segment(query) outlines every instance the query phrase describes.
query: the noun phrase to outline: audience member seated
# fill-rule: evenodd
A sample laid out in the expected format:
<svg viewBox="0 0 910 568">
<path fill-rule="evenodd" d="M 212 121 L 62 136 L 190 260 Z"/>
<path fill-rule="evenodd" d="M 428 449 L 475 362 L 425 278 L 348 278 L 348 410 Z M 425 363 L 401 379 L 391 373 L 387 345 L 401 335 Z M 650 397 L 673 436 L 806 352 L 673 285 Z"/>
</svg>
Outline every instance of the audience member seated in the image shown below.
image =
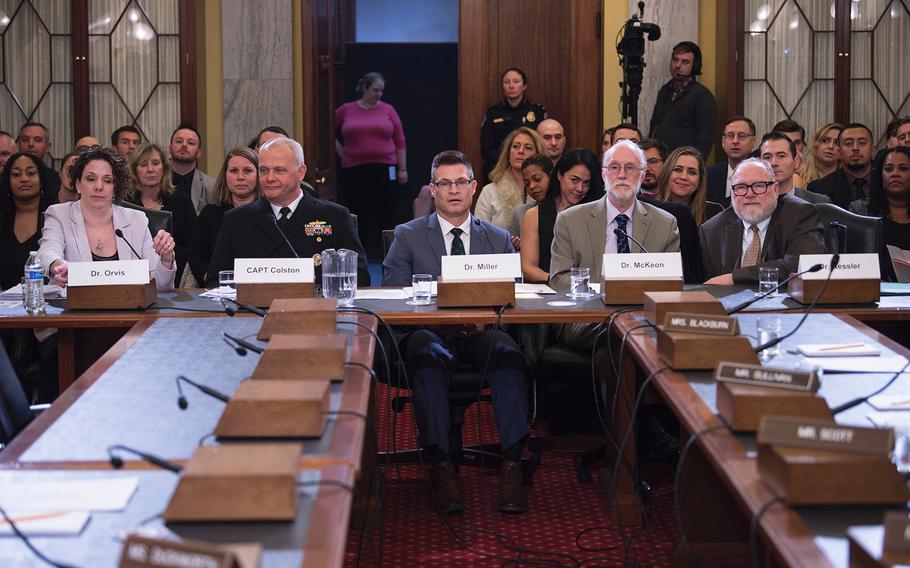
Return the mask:
<svg viewBox="0 0 910 568">
<path fill-rule="evenodd" d="M 564 152 L 566 147 L 567 141 L 565 134 L 563 125 L 554 119 L 550 118 L 543 121 L 538 125 L 536 130 L 544 142 L 547 157 L 551 160 L 552 165 L 555 165 Z"/>
<path fill-rule="evenodd" d="M 887 244 L 910 252 L 910 147 L 899 146 L 881 153 L 877 156 L 873 170 L 870 197 L 850 203 L 850 211 L 861 215 L 880 216 L 883 222 L 883 245 L 880 253 L 883 279 L 894 281 L 896 277 Z"/>
<path fill-rule="evenodd" d="M 420 189 L 417 196 L 412 203 L 412 217 L 415 218 L 427 215 L 435 211 L 435 203 L 429 185 L 423 185 Z"/>
<path fill-rule="evenodd" d="M 781 195 L 792 193 L 793 195 L 810 203 L 830 203 L 830 198 L 824 195 L 811 192 L 801 187 L 794 187 L 795 172 L 799 164 L 800 157 L 796 145 L 791 138 L 781 132 L 773 131 L 763 136 L 760 146 L 760 158 L 771 165 Z"/>
<path fill-rule="evenodd" d="M 549 282 L 550 254 L 554 227 L 558 213 L 578 204 L 599 201 L 603 196 L 603 183 L 597 158 L 588 149 L 576 148 L 566 152 L 557 164 L 550 178 L 545 198 L 525 213 L 521 226 L 522 247 L 520 252 L 523 277 L 528 282 Z"/>
<path fill-rule="evenodd" d="M 887 148 L 893 148 L 899 146 L 910 146 L 910 116 L 894 118 L 888 126 L 887 143 Z"/>
<path fill-rule="evenodd" d="M 481 127 L 481 151 L 484 162 L 484 173 L 491 177 L 490 173 L 496 166 L 507 136 L 520 126 L 535 129 L 540 122 L 548 118 L 545 107 L 528 100 L 525 95 L 528 85 L 527 75 L 520 69 L 514 67 L 506 70 L 501 77 L 503 100 L 487 109 Z"/>
<path fill-rule="evenodd" d="M 200 212 L 205 205 L 212 202 L 212 188 L 214 180 L 204 172 L 198 169 L 198 161 L 202 154 L 202 145 L 201 136 L 195 128 L 188 124 L 182 122 L 172 134 L 170 144 L 170 150 L 172 174 L 172 182 L 177 191 L 190 197 L 196 214 Z M 179 244 L 184 247 L 184 242 Z"/>
<path fill-rule="evenodd" d="M 249 147 L 257 151 L 258 151 L 260 147 L 270 140 L 283 137 L 290 138 L 289 133 L 282 127 L 273 125 L 264 127 L 250 143 Z"/>
<path fill-rule="evenodd" d="M 775 124 L 770 130 L 770 132 L 779 132 L 787 136 L 795 144 L 797 155 L 797 161 L 801 164 L 805 158 L 805 129 L 797 122 L 791 119 L 784 119 Z M 802 188 L 806 185 L 798 173 L 794 173 L 794 177 L 792 181 L 792 186 Z"/>
<path fill-rule="evenodd" d="M 46 182 L 42 187 L 48 192 L 47 197 L 51 203 L 55 203 L 60 184 L 60 178 L 58 173 L 47 166 L 45 161 L 52 145 L 47 127 L 39 122 L 29 121 L 21 127 L 17 141 L 19 152 L 33 155 L 37 157 L 43 170 L 48 170 L 43 172 Z"/>
<path fill-rule="evenodd" d="M 852 202 L 869 196 L 869 190 L 871 183 L 871 163 L 875 150 L 872 132 L 868 127 L 860 123 L 850 123 L 843 128 L 839 135 L 839 144 L 842 166 L 829 175 L 808 184 L 807 190 L 828 196 L 834 204 L 846 209 Z"/>
<path fill-rule="evenodd" d="M 185 271 L 185 277 L 179 288 L 196 288 L 206 282 L 206 271 L 210 262 L 224 214 L 231 209 L 252 203 L 261 197 L 258 178 L 258 155 L 248 147 L 234 147 L 226 156 L 221 170 L 215 182 L 213 193 L 213 203 L 204 207 L 195 225 L 188 248 L 188 263 L 191 270 Z M 194 282 L 187 281 L 191 274 Z"/>
<path fill-rule="evenodd" d="M 702 257 L 706 284 L 727 285 L 758 282 L 759 268 L 765 266 L 778 268 L 781 279 L 796 271 L 800 254 L 825 254 L 824 233 L 818 212 L 814 206 L 789 194 L 779 195 L 779 187 L 770 164 L 755 158 L 749 158 L 738 164 L 732 179 L 732 207 L 703 224 L 700 231 Z"/>
<path fill-rule="evenodd" d="M 370 278 L 366 255 L 355 231 L 349 211 L 341 205 L 318 199 L 301 189 L 300 184 L 307 171 L 303 149 L 297 141 L 287 138 L 277 138 L 265 143 L 259 150 L 259 181 L 262 198 L 250 205 L 233 209 L 225 213 L 206 276 L 206 287 L 217 287 L 219 270 L 233 270 L 235 258 L 272 258 L 309 257 L 319 260 L 323 250 L 344 248 L 358 252 L 358 287 L 370 286 Z M 315 278 L 321 279 L 321 269 L 317 265 Z M 285 237 L 293 249 L 289 250 Z"/>
<path fill-rule="evenodd" d="M 13 154 L 0 174 L 0 287 L 5 290 L 19 284 L 23 276 L 24 266 L 29 257 L 29 252 L 37 250 L 42 228 L 45 221 L 44 212 L 55 200 L 50 200 L 50 194 L 58 190 L 50 188 L 47 176 L 48 168 L 44 167 L 36 155 L 17 152 Z"/>
<path fill-rule="evenodd" d="M 671 153 L 664 166 L 658 181 L 657 192 L 659 200 L 675 203 L 686 206 L 691 210 L 696 226 L 700 227 L 704 222 L 723 211 L 723 205 L 706 199 L 706 172 L 704 161 L 696 148 L 685 146 L 676 149 Z"/>
<path fill-rule="evenodd" d="M 400 342 L 408 367 L 421 444 L 431 465 L 429 473 L 436 510 L 443 515 L 464 511 L 464 503 L 451 459 L 448 388 L 452 373 L 459 361 L 468 362 L 479 370 L 490 366 L 485 376 L 491 389 L 494 413 L 503 450 L 498 507 L 501 512 L 520 513 L 527 510 L 528 504 L 522 481 L 520 458 L 528 434 L 526 390 L 524 375 L 525 359 L 516 342 L 503 331 L 490 330 L 453 334 L 440 329 L 423 328 L 405 335 Z M 423 273 L 439 278 L 441 271 L 441 257 L 448 255 L 513 253 L 510 236 L 506 231 L 471 215 L 470 208 L 476 185 L 471 164 L 461 152 L 445 151 L 434 157 L 431 169 L 431 186 L 437 206 L 437 212 L 396 227 L 394 240 L 383 264 L 383 283 L 394 286 L 410 286 L 412 274 Z"/>
<path fill-rule="evenodd" d="M 602 137 L 601 156 L 607 151 L 612 144 L 612 130 L 613 129 L 609 128 L 604 130 Z"/>
<path fill-rule="evenodd" d="M 151 273 L 159 289 L 173 288 L 176 269 L 174 238 L 164 230 L 159 230 L 153 238 L 149 231 L 147 217 L 141 212 L 113 204 L 114 199 L 124 199 L 131 187 L 129 171 L 121 156 L 112 149 L 98 148 L 81 153 L 69 173 L 73 185 L 82 197 L 78 201 L 53 205 L 47 209 L 45 223 L 40 241 L 39 256 L 43 267 L 47 267 L 47 274 L 57 285 L 66 286 L 68 282 L 68 262 L 110 261 L 137 259 L 130 246 L 140 253 L 140 259 L 148 259 Z M 123 239 L 115 235 L 115 229 L 123 231 Z"/>
<path fill-rule="evenodd" d="M 622 140 L 630 140 L 638 144 L 642 139 L 642 133 L 636 126 L 626 123 L 622 123 L 612 127 L 612 145 Z"/>
<path fill-rule="evenodd" d="M 807 147 L 804 161 L 800 167 L 799 174 L 806 188 L 812 182 L 822 178 L 836 171 L 840 166 L 840 160 L 839 135 L 843 127 L 838 123 L 831 122 L 823 125 L 815 132 L 811 144 Z"/>
<path fill-rule="evenodd" d="M 537 132 L 527 127 L 520 127 L 509 134 L 504 141 L 498 160 L 490 175 L 490 183 L 484 186 L 476 202 L 474 214 L 477 218 L 489 222 L 503 229 L 508 229 L 515 209 L 519 205 L 528 201 L 523 182 L 521 167 L 525 159 L 537 154 L 545 154 L 544 144 Z M 519 244 L 518 234 L 512 234 L 514 246 Z"/>
<path fill-rule="evenodd" d="M 68 153 L 63 159 L 59 173 L 61 180 L 60 188 L 58 192 L 57 203 L 65 203 L 78 200 L 80 196 L 76 191 L 68 174 L 68 171 L 75 161 L 77 153 Z"/>
<path fill-rule="evenodd" d="M 130 156 L 129 167 L 135 181 L 131 186 L 125 200 L 147 209 L 168 211 L 172 213 L 172 234 L 176 244 L 176 284 L 181 281 L 187 258 L 187 249 L 197 218 L 193 204 L 188 194 L 176 190 L 171 181 L 171 167 L 162 148 L 156 144 L 146 144 L 136 149 Z"/>
<path fill-rule="evenodd" d="M 16 153 L 17 147 L 12 135 L 12 134 L 6 131 L 0 130 L 0 169 L 2 169 L 12 154 Z"/>
<path fill-rule="evenodd" d="M 639 142 L 639 147 L 644 151 L 647 162 L 647 166 L 644 177 L 639 192 L 639 197 L 643 197 L 656 198 L 657 192 L 657 182 L 669 153 L 666 145 L 655 139 L 651 138 L 647 138 Z"/>
<path fill-rule="evenodd" d="M 74 148 L 74 153 L 81 153 L 88 150 L 102 147 L 102 144 L 100 140 L 92 136 L 83 136 L 76 141 Z M 64 176 L 61 174 L 61 182 Z"/>
<path fill-rule="evenodd" d="M 510 234 L 520 234 L 522 224 L 525 214 L 528 210 L 537 206 L 546 196 L 554 164 L 545 156 L 539 154 L 526 159 L 522 164 L 522 174 L 526 195 L 532 199 L 514 208 L 511 223 L 507 229 Z"/>
<path fill-rule="evenodd" d="M 727 157 L 727 161 L 718 163 L 707 168 L 707 200 L 726 205 L 730 196 L 730 189 L 732 174 L 737 165 L 752 153 L 755 143 L 756 130 L 754 122 L 745 116 L 736 115 L 728 119 L 724 127 L 722 137 L 722 147 Z"/>
<path fill-rule="evenodd" d="M 111 146 L 127 161 L 131 155 L 141 143 L 141 135 L 139 129 L 132 125 L 125 125 L 116 129 L 111 136 Z"/>
</svg>

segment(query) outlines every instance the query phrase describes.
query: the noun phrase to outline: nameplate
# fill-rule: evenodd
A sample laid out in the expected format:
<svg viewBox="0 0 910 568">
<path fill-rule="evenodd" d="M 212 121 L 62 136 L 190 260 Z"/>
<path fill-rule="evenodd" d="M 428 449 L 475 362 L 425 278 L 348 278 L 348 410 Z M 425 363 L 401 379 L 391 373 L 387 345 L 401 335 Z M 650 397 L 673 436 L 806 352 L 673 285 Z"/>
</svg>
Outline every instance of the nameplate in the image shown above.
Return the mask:
<svg viewBox="0 0 910 568">
<path fill-rule="evenodd" d="M 130 535 L 126 539 L 119 563 L 119 568 L 184 568 L 188 567 L 211 568 L 239 568 L 240 564 L 232 552 L 220 546 L 196 541 L 174 541 Z"/>
<path fill-rule="evenodd" d="M 665 317 L 664 326 L 664 331 L 708 334 L 730 336 L 739 335 L 738 322 L 736 317 L 674 312 L 668 312 Z"/>
<path fill-rule="evenodd" d="M 677 252 L 671 253 L 641 253 L 619 254 L 604 254 L 602 264 L 602 275 L 604 280 L 657 279 L 661 280 L 678 279 L 683 279 L 681 255 Z"/>
<path fill-rule="evenodd" d="M 737 363 L 722 362 L 718 364 L 715 374 L 715 379 L 719 382 L 739 383 L 754 386 L 768 387 L 786 389 L 808 392 L 815 392 L 819 386 L 815 371 L 796 371 L 789 369 L 784 369 Z"/>
<path fill-rule="evenodd" d="M 831 274 L 831 280 L 854 280 L 858 279 L 865 280 L 880 280 L 880 274 L 879 255 L 872 253 L 859 253 L 855 254 L 841 254 L 837 266 Z M 823 264 L 823 269 L 817 272 L 804 274 L 801 278 L 805 280 L 825 280 L 828 276 L 832 254 L 812 254 L 810 255 L 800 255 L 797 272 L 802 272 L 817 264 Z"/>
<path fill-rule="evenodd" d="M 140 260 L 107 261 L 91 262 L 68 262 L 68 286 L 130 285 L 144 285 L 149 283 L 150 278 L 149 260 Z"/>
<path fill-rule="evenodd" d="M 278 283 L 314 283 L 314 264 L 312 258 L 237 258 L 234 262 L 235 284 Z"/>
<path fill-rule="evenodd" d="M 759 444 L 774 445 L 837 452 L 873 455 L 887 457 L 894 444 L 894 430 L 846 426 L 820 420 L 792 417 L 766 416 L 762 417 L 757 437 Z"/>
<path fill-rule="evenodd" d="M 520 255 L 516 253 L 506 254 L 451 255 L 441 257 L 441 279 L 447 282 L 497 281 L 512 280 L 521 277 Z"/>
<path fill-rule="evenodd" d="M 884 528 L 883 551 L 886 554 L 895 554 L 906 555 L 910 554 L 910 517 L 907 512 L 897 511 L 889 511 L 885 513 L 884 522 Z"/>
</svg>

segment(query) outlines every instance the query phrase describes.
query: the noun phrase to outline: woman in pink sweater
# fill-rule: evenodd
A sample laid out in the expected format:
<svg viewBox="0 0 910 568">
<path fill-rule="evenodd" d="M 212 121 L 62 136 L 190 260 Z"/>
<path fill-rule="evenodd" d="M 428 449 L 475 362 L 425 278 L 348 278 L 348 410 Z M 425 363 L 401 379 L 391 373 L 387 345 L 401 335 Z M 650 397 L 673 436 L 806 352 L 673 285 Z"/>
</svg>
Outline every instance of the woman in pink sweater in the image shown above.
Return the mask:
<svg viewBox="0 0 910 568">
<path fill-rule="evenodd" d="M 344 202 L 357 217 L 361 241 L 370 257 L 382 258 L 381 233 L 383 229 L 394 228 L 396 221 L 397 188 L 406 184 L 408 180 L 405 139 L 401 120 L 393 107 L 381 101 L 385 84 L 382 75 L 376 72 L 369 72 L 358 81 L 356 91 L 361 96 L 358 100 L 341 105 L 335 112 L 336 134 L 336 150 L 340 158 L 340 181 Z"/>
</svg>

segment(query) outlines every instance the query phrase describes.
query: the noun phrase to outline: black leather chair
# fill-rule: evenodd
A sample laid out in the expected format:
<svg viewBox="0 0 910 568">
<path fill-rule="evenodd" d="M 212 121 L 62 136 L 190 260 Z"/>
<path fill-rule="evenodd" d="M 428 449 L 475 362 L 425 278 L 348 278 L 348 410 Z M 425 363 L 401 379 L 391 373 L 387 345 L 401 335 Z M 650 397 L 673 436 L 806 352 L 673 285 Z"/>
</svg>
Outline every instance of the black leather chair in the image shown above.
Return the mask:
<svg viewBox="0 0 910 568">
<path fill-rule="evenodd" d="M 173 232 L 173 214 L 168 211 L 148 209 L 126 201 L 122 201 L 117 204 L 123 207 L 140 211 L 144 213 L 148 219 L 150 235 L 155 236 L 159 230 L 164 230 L 172 234 Z"/>
<path fill-rule="evenodd" d="M 0 447 L 7 444 L 33 420 L 37 413 L 49 405 L 40 405 L 30 406 L 22 385 L 11 363 L 5 347 L 0 342 Z"/>
<path fill-rule="evenodd" d="M 881 218 L 858 215 L 830 203 L 818 203 L 816 207 L 820 215 L 824 226 L 826 246 L 830 252 L 849 253 L 878 253 L 882 250 L 883 231 Z M 840 224 L 840 229 L 834 223 Z"/>
</svg>

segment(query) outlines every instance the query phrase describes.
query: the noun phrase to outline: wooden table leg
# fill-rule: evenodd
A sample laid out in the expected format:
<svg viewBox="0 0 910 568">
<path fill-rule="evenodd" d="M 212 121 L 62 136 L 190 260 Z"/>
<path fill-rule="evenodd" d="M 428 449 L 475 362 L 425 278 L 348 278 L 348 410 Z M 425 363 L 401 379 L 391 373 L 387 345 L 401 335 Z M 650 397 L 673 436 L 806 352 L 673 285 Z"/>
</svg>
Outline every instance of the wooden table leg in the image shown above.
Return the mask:
<svg viewBox="0 0 910 568">
<path fill-rule="evenodd" d="M 75 382 L 76 378 L 75 333 L 74 328 L 59 328 L 57 333 L 58 351 L 58 377 L 59 393 L 63 393 L 67 388 Z"/>
</svg>

